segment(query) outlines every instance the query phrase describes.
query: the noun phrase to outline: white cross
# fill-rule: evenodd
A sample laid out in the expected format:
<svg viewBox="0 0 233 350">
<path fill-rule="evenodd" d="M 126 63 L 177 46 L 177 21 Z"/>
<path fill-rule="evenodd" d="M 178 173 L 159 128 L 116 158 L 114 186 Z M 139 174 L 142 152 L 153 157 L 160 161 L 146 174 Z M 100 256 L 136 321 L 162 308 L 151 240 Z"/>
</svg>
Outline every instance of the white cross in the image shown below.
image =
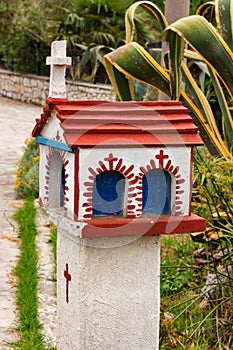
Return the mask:
<svg viewBox="0 0 233 350">
<path fill-rule="evenodd" d="M 66 40 L 62 40 L 60 41 L 56 41 L 52 42 L 51 51 L 51 57 L 47 57 L 46 59 L 46 63 L 47 65 L 51 65 L 50 72 L 50 82 L 49 97 L 54 98 L 66 98 L 66 90 L 65 79 L 66 67 L 67 65 L 71 65 L 71 57 L 66 57 Z"/>
</svg>

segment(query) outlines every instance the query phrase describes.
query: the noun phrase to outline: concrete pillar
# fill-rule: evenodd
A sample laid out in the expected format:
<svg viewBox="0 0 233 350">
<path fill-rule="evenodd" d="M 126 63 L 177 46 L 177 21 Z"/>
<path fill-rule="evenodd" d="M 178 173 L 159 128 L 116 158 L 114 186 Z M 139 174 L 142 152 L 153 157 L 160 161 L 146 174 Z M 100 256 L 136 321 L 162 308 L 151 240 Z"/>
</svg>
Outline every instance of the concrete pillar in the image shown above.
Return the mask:
<svg viewBox="0 0 233 350">
<path fill-rule="evenodd" d="M 160 268 L 160 236 L 126 237 L 87 239 L 80 238 L 80 227 L 64 217 L 58 226 L 57 279 L 58 327 L 57 350 L 65 350 L 158 350 L 159 334 L 160 288 L 159 280 Z"/>
</svg>

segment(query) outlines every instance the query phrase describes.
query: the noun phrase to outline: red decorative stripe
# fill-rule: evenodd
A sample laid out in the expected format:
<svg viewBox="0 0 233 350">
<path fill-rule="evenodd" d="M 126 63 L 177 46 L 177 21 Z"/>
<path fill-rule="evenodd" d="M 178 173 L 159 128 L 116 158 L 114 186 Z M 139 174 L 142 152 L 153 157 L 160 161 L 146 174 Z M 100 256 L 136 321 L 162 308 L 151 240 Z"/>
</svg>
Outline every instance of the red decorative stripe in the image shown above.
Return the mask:
<svg viewBox="0 0 233 350">
<path fill-rule="evenodd" d="M 145 174 L 147 172 L 145 168 L 142 166 L 141 165 L 140 169 L 143 174 Z"/>
<path fill-rule="evenodd" d="M 150 164 L 153 170 L 154 169 L 156 168 L 156 164 L 154 160 L 152 159 L 150 160 Z"/>
<path fill-rule="evenodd" d="M 89 206 L 89 207 L 84 210 L 87 212 L 92 212 L 92 207 Z"/>
<path fill-rule="evenodd" d="M 93 182 L 84 182 L 84 185 L 87 186 L 91 186 L 92 187 L 93 186 Z"/>
<path fill-rule="evenodd" d="M 82 204 L 82 207 L 90 207 L 90 204 L 86 202 Z"/>
<path fill-rule="evenodd" d="M 129 180 L 133 178 L 134 176 L 133 172 L 132 174 L 128 175 L 127 177 Z"/>
<path fill-rule="evenodd" d="M 117 170 L 118 171 L 121 167 L 123 160 L 124 159 L 120 158 L 115 168 L 115 170 Z"/>
<path fill-rule="evenodd" d="M 180 191 L 176 191 L 177 196 L 179 194 L 183 194 L 184 192 L 184 190 L 178 190 Z"/>
<path fill-rule="evenodd" d="M 177 182 L 177 184 L 182 184 L 186 181 L 183 179 L 178 179 Z"/>
<path fill-rule="evenodd" d="M 84 216 L 82 216 L 86 219 L 88 219 L 92 218 L 92 214 L 84 214 Z"/>
<path fill-rule="evenodd" d="M 91 174 L 95 177 L 97 174 L 94 170 L 93 168 L 89 167 L 88 169 Z"/>
<path fill-rule="evenodd" d="M 135 189 L 135 187 L 129 187 L 128 190 L 128 192 L 133 192 Z"/>
<path fill-rule="evenodd" d="M 174 170 L 173 169 L 173 174 L 176 175 L 178 174 L 179 170 L 179 166 L 176 166 Z"/>
<path fill-rule="evenodd" d="M 129 193 L 128 196 L 128 198 L 132 198 L 136 197 L 136 193 Z"/>
<path fill-rule="evenodd" d="M 91 198 L 92 197 L 92 193 L 90 192 L 86 192 L 82 195 L 85 197 L 87 197 Z"/>
<path fill-rule="evenodd" d="M 99 165 L 100 165 L 103 171 L 107 171 L 107 169 L 105 165 L 102 161 L 99 161 Z"/>
<path fill-rule="evenodd" d="M 141 179 L 137 176 L 135 176 L 134 180 L 132 180 L 130 181 L 130 185 L 135 185 L 138 181 L 139 180 Z"/>
<path fill-rule="evenodd" d="M 126 176 L 134 169 L 134 165 L 132 165 L 125 171 L 124 175 Z"/>
<path fill-rule="evenodd" d="M 166 163 L 165 169 L 168 169 L 169 168 L 171 164 L 171 160 L 168 160 L 167 165 Z"/>
<path fill-rule="evenodd" d="M 174 167 L 174 166 L 171 165 L 168 169 L 171 173 L 172 172 Z"/>
<path fill-rule="evenodd" d="M 123 174 L 126 168 L 125 164 L 124 167 L 123 165 L 120 169 L 121 174 L 122 172 Z"/>
</svg>

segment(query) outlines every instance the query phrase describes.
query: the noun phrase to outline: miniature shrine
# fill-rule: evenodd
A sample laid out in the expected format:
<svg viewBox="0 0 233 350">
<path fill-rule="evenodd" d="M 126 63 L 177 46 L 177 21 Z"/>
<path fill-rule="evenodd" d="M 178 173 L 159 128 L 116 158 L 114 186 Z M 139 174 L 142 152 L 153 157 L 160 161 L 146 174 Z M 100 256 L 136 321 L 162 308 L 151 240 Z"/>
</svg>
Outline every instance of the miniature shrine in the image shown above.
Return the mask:
<svg viewBox="0 0 233 350">
<path fill-rule="evenodd" d="M 83 228 L 82 237 L 99 236 L 98 227 L 105 227 L 113 225 L 119 226 L 119 235 L 141 234 L 142 225 L 148 225 L 145 234 L 168 233 L 185 233 L 204 229 L 204 220 L 192 214 L 190 205 L 192 188 L 192 159 L 193 147 L 202 143 L 197 129 L 187 111 L 179 102 L 123 102 L 111 103 L 100 101 L 73 101 L 66 99 L 51 99 L 47 101 L 48 105 L 38 120 L 33 133 L 40 145 L 40 200 L 45 207 L 63 207 L 69 217 L 77 221 L 85 222 L 88 226 Z M 132 231 L 124 232 L 124 225 L 127 221 L 132 220 Z M 166 230 L 167 222 L 174 223 L 172 230 Z M 111 233 L 104 230 L 100 235 L 107 235 Z M 135 225 L 140 225 L 139 230 L 135 229 Z M 154 215 L 154 224 L 151 223 Z"/>
<path fill-rule="evenodd" d="M 65 68 L 71 61 L 66 55 L 66 41 L 52 42 L 52 56 L 46 59 L 51 66 L 50 91 L 46 106 L 38 119 L 32 133 L 40 146 L 40 203 L 51 215 L 58 227 L 57 253 L 58 349 L 145 350 L 158 350 L 159 339 L 160 287 L 159 281 L 160 269 L 160 254 L 159 235 L 164 234 L 199 232 L 205 230 L 205 220 L 191 213 L 192 179 L 192 160 L 194 146 L 201 145 L 202 141 L 187 109 L 179 102 L 172 101 L 144 102 L 119 102 L 70 100 L 66 98 L 65 77 Z"/>
</svg>

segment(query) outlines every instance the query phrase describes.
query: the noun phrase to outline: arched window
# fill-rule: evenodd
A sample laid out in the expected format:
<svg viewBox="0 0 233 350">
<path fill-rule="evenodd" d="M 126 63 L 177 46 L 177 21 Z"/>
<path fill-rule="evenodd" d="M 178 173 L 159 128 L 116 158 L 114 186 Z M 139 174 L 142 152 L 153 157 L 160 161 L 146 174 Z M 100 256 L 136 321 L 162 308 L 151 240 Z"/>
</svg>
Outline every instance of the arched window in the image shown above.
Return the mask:
<svg viewBox="0 0 233 350">
<path fill-rule="evenodd" d="M 144 174 L 142 182 L 143 193 L 142 200 L 142 210 L 143 214 L 168 214 L 171 210 L 171 178 L 170 174 L 166 171 L 162 169 L 153 169 Z"/>
<path fill-rule="evenodd" d="M 93 216 L 116 215 L 123 215 L 124 206 L 125 190 L 125 185 L 126 181 L 124 176 L 118 171 L 111 170 L 103 172 L 96 176 L 93 187 L 93 197 L 92 201 L 93 209 Z"/>
</svg>

